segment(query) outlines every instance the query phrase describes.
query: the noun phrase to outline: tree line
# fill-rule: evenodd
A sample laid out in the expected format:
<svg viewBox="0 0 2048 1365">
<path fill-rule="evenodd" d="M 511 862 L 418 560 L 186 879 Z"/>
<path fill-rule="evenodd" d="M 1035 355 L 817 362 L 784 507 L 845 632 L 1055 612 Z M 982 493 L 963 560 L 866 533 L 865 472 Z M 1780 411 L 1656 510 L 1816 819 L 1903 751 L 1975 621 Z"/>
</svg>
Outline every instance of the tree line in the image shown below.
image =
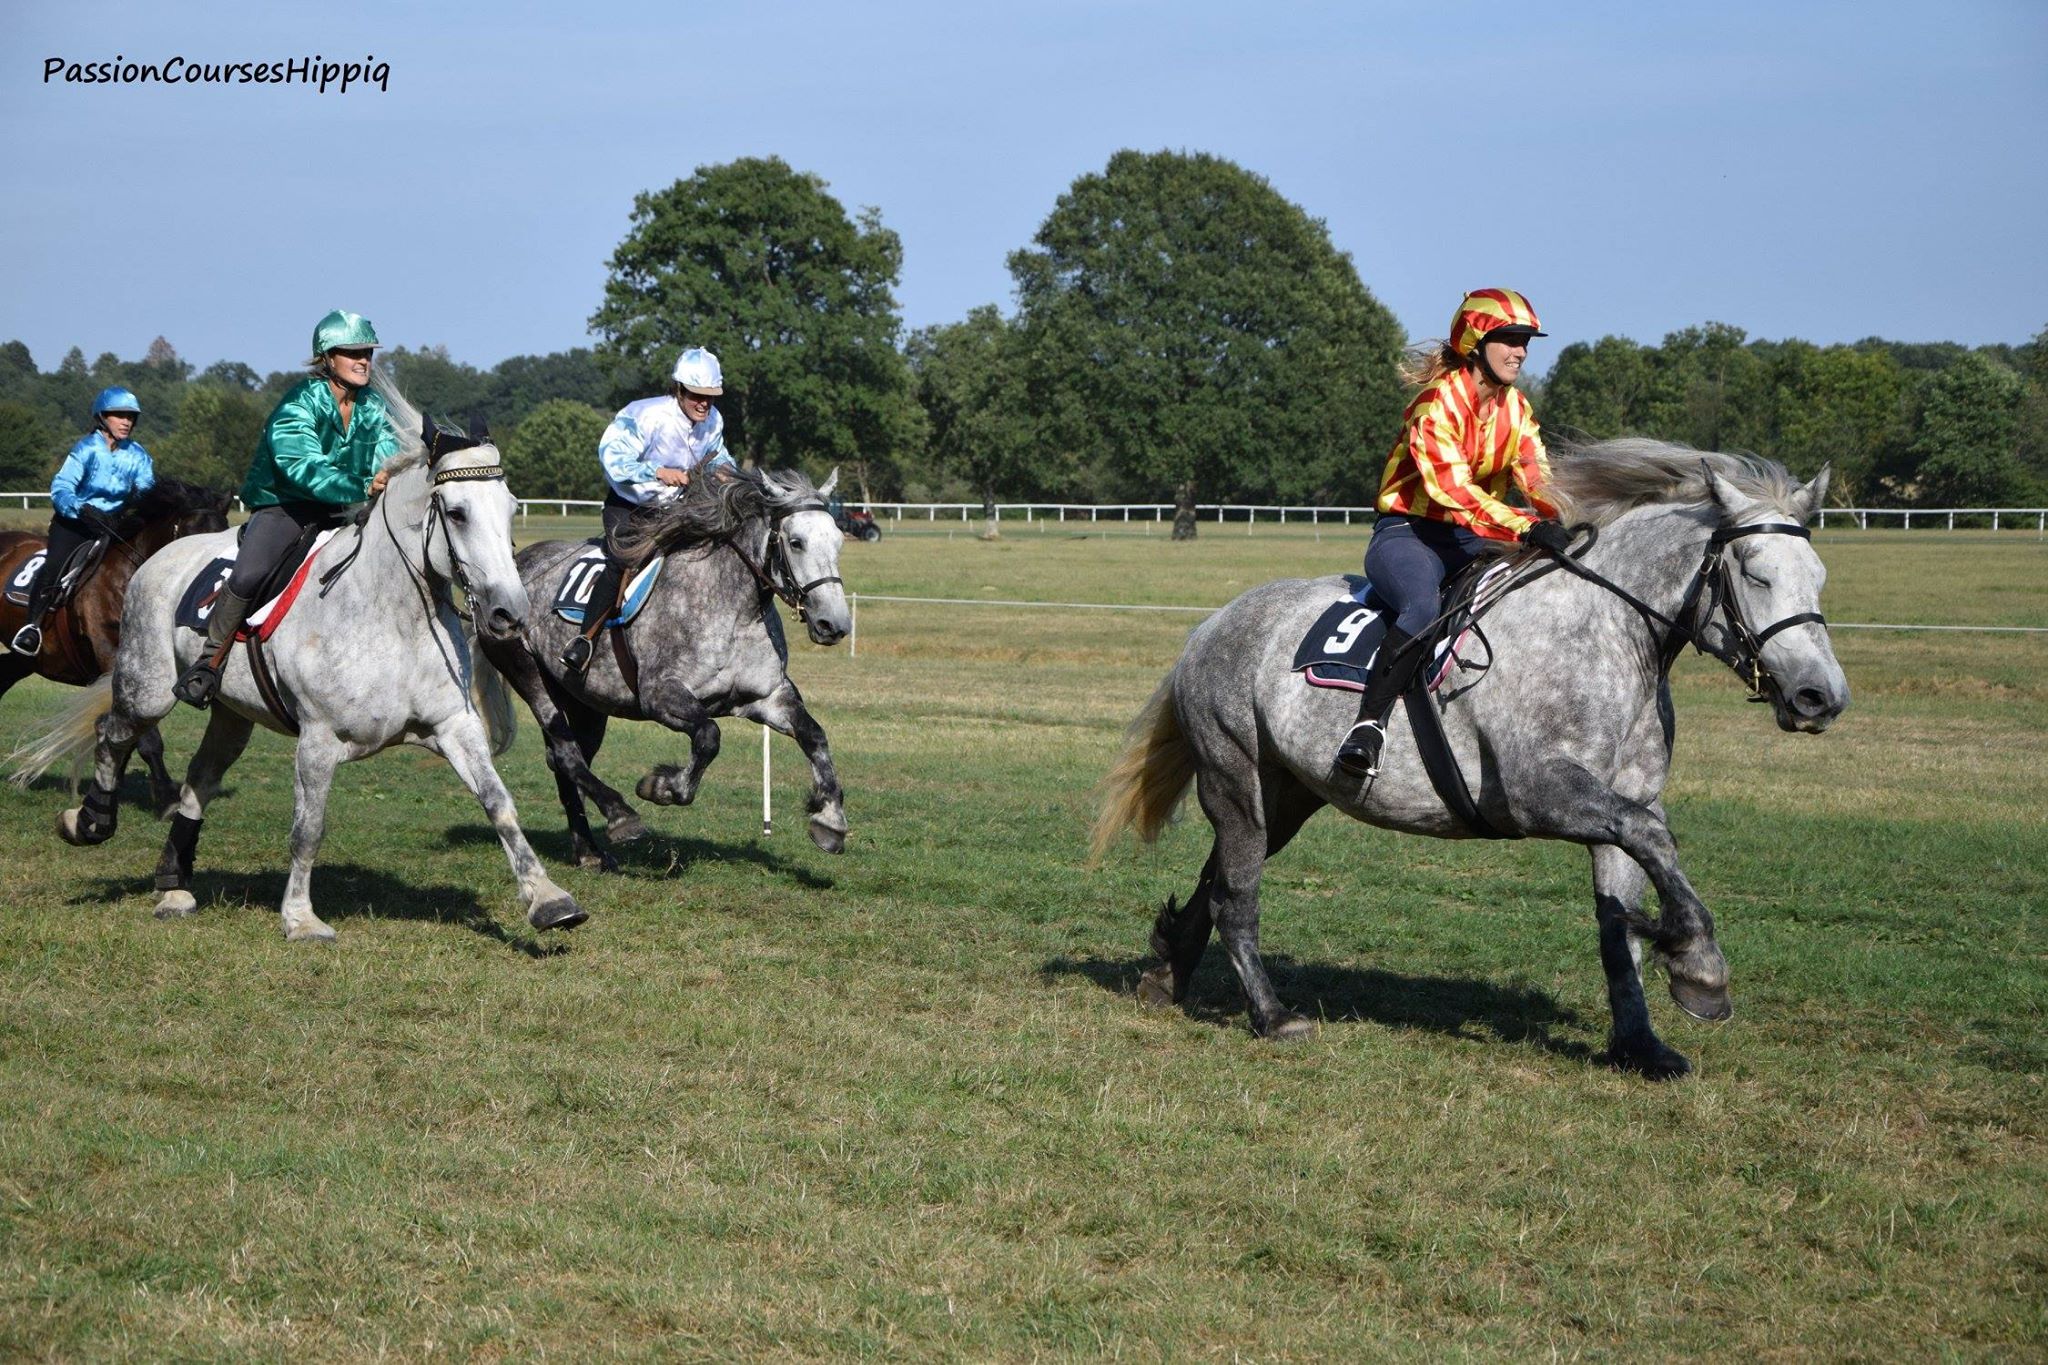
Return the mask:
<svg viewBox="0 0 2048 1365">
<path fill-rule="evenodd" d="M 894 295 L 903 261 L 901 241 L 872 208 L 849 214 L 820 178 L 766 157 L 712 166 L 638 197 L 589 324 L 597 345 L 472 367 L 437 347 L 391 347 L 381 359 L 421 409 L 492 433 L 523 496 L 596 498 L 604 491 L 594 449 L 612 410 L 663 389 L 678 350 L 705 344 L 723 360 L 728 444 L 746 462 L 844 469 L 864 499 L 1173 501 L 1188 535 L 1196 501 L 1368 504 L 1401 419 L 1403 332 L 1323 225 L 1254 173 L 1206 153 L 1121 151 L 1062 193 L 1031 240 L 1009 255 L 1015 310 L 983 304 L 959 321 L 907 331 Z M 1973 348 L 1869 339 L 1846 346 L 1752 339 L 1728 324 L 1707 322 L 1649 345 L 1614 336 L 1563 347 L 1545 378 L 1527 384 L 1546 430 L 1597 437 L 1638 434 L 1777 457 L 1802 476 L 1831 461 L 1839 501 L 1894 505 L 2040 505 L 2048 488 L 2048 328 L 2024 344 Z M 262 374 L 231 360 L 198 371 L 160 337 L 139 361 L 71 352 L 43 372 L 20 341 L 0 344 L 0 488 L 39 487 L 84 424 L 92 393 L 116 382 L 135 390 L 146 412 L 142 435 L 166 473 L 215 486 L 238 485 L 270 407 L 301 372 Z"/>
</svg>

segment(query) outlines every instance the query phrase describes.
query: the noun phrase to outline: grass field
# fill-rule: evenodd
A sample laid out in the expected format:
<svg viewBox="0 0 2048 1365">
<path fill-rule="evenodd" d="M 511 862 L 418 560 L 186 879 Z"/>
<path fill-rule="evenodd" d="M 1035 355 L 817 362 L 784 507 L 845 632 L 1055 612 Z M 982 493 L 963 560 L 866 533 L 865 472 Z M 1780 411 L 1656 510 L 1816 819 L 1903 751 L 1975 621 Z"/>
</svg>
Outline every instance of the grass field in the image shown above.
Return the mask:
<svg viewBox="0 0 2048 1365">
<path fill-rule="evenodd" d="M 799 645 L 792 669 L 834 740 L 854 835 L 844 858 L 818 853 L 801 834 L 802 762 L 776 742 L 777 833 L 760 837 L 758 732 L 737 721 L 693 809 L 645 811 L 657 832 L 615 878 L 558 870 L 594 916 L 571 936 L 535 940 L 482 815 L 436 758 L 400 751 L 342 771 L 312 892 L 339 944 L 288 947 L 277 930 L 291 785 L 286 741 L 259 735 L 205 825 L 194 920 L 156 923 L 148 883 L 163 831 L 131 806 L 113 843 L 77 852 L 54 839 L 60 785 L 0 789 L 0 1355 L 34 1358 L 421 1357 L 1354 1359 L 1375 1357 L 2040 1358 L 2048 1353 L 2048 1215 L 2042 1201 L 2048 1061 L 2048 636 L 1836 633 L 1855 703 L 1828 736 L 1784 736 L 1717 665 L 1681 661 L 1672 824 L 1730 958 L 1738 1015 L 1718 1028 L 1683 1021 L 1653 986 L 1652 1015 L 1698 1074 L 1653 1087 L 1599 1065 L 1607 1021 L 1584 852 L 1564 845 L 1419 842 L 1320 816 L 1269 872 L 1264 945 L 1284 999 L 1326 1020 L 1314 1040 L 1280 1049 L 1250 1039 L 1228 970 L 1213 951 L 1188 1012 L 1144 1012 L 1131 995 L 1156 903 L 1189 887 L 1207 843 L 1198 818 L 1092 872 L 1082 862 L 1091 788 L 1195 616 L 863 603 L 858 657 Z M 931 530 L 847 548 L 845 578 L 867 594 L 1213 605 L 1269 577 L 1356 567 L 1363 532 L 1205 533 L 1194 545 L 1069 527 L 984 542 Z M 2048 547 L 2034 534 L 1825 533 L 1833 620 L 2048 626 Z M 559 865 L 567 845 L 530 723 L 501 764 L 541 856 Z M 598 767 L 622 788 L 681 741 L 638 725 L 616 728 Z M 67 692 L 34 683 L 0 701 L 0 738 L 30 730 Z M 166 725 L 175 765 L 197 741 L 196 715 Z"/>
</svg>

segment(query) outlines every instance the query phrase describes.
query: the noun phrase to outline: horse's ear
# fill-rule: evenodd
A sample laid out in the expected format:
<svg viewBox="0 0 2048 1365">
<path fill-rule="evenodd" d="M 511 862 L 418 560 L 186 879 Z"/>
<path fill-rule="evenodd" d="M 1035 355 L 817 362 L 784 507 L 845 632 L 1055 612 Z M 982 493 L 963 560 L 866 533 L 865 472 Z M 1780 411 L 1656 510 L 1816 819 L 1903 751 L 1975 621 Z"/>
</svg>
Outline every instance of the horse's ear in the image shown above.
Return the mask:
<svg viewBox="0 0 2048 1365">
<path fill-rule="evenodd" d="M 818 488 L 819 495 L 829 497 L 835 488 L 839 477 L 839 469 L 836 465 L 827 479 Z"/>
<path fill-rule="evenodd" d="M 1725 518 L 1732 518 L 1740 514 L 1749 502 L 1733 485 L 1716 473 L 1709 463 L 1702 461 L 1702 469 L 1710 494 Z"/>
<path fill-rule="evenodd" d="M 1815 511 L 1822 505 L 1831 475 L 1831 463 L 1824 464 L 1815 478 L 1799 489 L 1794 498 L 1802 522 L 1811 518 Z"/>
</svg>

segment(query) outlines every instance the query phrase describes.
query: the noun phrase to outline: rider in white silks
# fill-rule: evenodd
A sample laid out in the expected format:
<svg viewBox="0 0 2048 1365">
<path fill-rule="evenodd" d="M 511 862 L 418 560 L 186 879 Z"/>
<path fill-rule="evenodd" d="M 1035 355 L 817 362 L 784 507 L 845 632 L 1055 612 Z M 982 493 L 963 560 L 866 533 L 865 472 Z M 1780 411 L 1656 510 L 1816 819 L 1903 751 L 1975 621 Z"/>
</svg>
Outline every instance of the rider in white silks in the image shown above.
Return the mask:
<svg viewBox="0 0 2048 1365">
<path fill-rule="evenodd" d="M 615 609 L 628 564 L 614 551 L 614 537 L 627 525 L 637 508 L 679 497 L 690 482 L 691 471 L 706 466 L 736 467 L 724 444 L 723 419 L 711 399 L 722 394 L 722 372 L 717 356 L 702 347 L 685 349 L 675 364 L 670 393 L 633 402 L 618 412 L 600 439 L 598 453 L 609 488 L 602 512 L 605 568 L 593 586 L 582 633 L 567 645 L 559 660 L 565 668 L 580 672 L 590 664 L 596 638 Z"/>
</svg>

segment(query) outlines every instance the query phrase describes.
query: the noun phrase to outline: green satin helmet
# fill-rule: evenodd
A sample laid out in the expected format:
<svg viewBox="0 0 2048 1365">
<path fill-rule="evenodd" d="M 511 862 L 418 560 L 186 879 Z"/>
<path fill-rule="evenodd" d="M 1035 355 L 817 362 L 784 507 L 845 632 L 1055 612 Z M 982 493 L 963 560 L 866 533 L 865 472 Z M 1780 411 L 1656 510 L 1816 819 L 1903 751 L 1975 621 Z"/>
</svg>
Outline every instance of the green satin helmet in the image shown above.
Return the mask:
<svg viewBox="0 0 2048 1365">
<path fill-rule="evenodd" d="M 336 347 L 375 346 L 381 345 L 370 321 L 359 314 L 337 309 L 324 316 L 317 325 L 313 335 L 313 354 L 322 357 Z"/>
</svg>

